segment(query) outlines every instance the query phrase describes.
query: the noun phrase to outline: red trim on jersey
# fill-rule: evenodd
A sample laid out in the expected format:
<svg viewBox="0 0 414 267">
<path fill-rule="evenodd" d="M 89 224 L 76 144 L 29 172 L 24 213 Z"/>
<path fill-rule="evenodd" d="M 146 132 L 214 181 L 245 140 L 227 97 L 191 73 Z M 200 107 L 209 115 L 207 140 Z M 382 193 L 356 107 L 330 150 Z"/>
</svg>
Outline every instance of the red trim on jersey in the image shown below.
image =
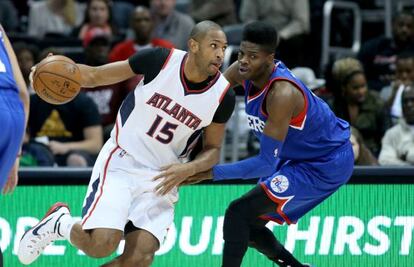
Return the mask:
<svg viewBox="0 0 414 267">
<path fill-rule="evenodd" d="M 230 82 L 223 92 L 219 100 L 219 103 L 221 103 L 224 97 L 230 88 Z"/>
<path fill-rule="evenodd" d="M 285 224 L 284 223 L 284 222 L 278 219 L 274 218 L 270 216 L 265 215 L 261 215 L 260 217 L 259 215 L 259 218 L 265 220 L 269 221 L 273 221 L 281 225 Z"/>
<path fill-rule="evenodd" d="M 297 83 L 292 80 L 278 77 L 271 80 L 270 81 L 269 87 L 275 81 L 285 81 L 289 82 L 302 93 L 304 100 L 305 103 L 303 108 L 299 114 L 290 120 L 290 125 L 293 126 L 297 127 L 301 127 L 306 116 L 308 107 L 308 100 L 306 95 L 302 88 Z M 268 113 L 264 110 L 263 109 L 263 103 L 265 103 L 265 101 L 263 101 L 261 108 L 261 112 L 264 116 L 268 117 Z M 267 96 L 267 94 L 264 99 L 265 100 Z"/>
<path fill-rule="evenodd" d="M 89 213 L 82 222 L 82 227 L 90 217 L 96 207 L 96 206 L 100 199 L 103 194 L 103 189 L 106 179 L 107 169 L 110 161 L 114 153 L 119 147 L 120 146 L 116 146 L 110 153 L 110 154 L 105 164 L 104 171 L 103 179 L 100 187 L 100 191 L 99 195 L 94 201 L 92 209 L 90 209 Z"/>
<path fill-rule="evenodd" d="M 116 119 L 115 124 L 115 129 L 116 131 L 115 136 L 115 140 L 118 147 L 119 145 L 118 138 L 119 132 L 118 119 Z"/>
<path fill-rule="evenodd" d="M 291 125 L 297 127 L 301 127 L 304 121 L 305 117 L 307 113 L 308 105 L 308 101 L 306 96 L 302 89 L 300 91 L 304 98 L 304 99 L 305 102 L 304 107 L 300 113 L 295 117 L 291 119 L 290 124 Z"/>
<path fill-rule="evenodd" d="M 267 89 L 270 84 L 270 82 L 273 80 L 269 80 L 261 89 L 252 96 L 251 97 L 248 93 L 248 98 L 247 96 L 248 101 L 250 101 L 262 94 L 266 89 L 267 91 Z M 253 83 L 250 81 L 248 89 L 248 91 L 250 94 L 250 90 L 251 88 Z M 276 70 L 277 66 L 276 63 L 273 68 L 272 73 Z"/>
<path fill-rule="evenodd" d="M 277 204 L 277 208 L 276 211 L 286 222 L 289 226 L 291 223 L 291 221 L 283 211 L 282 208 L 289 200 L 290 199 L 284 199 L 278 198 L 271 193 L 264 183 L 260 183 L 261 186 L 267 195 L 271 200 Z"/>
<path fill-rule="evenodd" d="M 206 91 L 210 88 L 216 83 L 219 78 L 221 74 L 220 71 L 217 72 L 215 76 L 209 83 L 206 87 L 199 90 L 193 90 L 187 86 L 186 81 L 185 83 L 184 69 L 185 63 L 187 60 L 188 54 L 186 54 L 182 60 L 180 67 L 180 79 L 186 93 L 186 94 L 197 93 L 197 94 L 202 93 Z"/>
<path fill-rule="evenodd" d="M 168 63 L 173 53 L 174 49 L 173 47 L 170 51 L 170 52 L 161 69 L 164 69 Z"/>
</svg>

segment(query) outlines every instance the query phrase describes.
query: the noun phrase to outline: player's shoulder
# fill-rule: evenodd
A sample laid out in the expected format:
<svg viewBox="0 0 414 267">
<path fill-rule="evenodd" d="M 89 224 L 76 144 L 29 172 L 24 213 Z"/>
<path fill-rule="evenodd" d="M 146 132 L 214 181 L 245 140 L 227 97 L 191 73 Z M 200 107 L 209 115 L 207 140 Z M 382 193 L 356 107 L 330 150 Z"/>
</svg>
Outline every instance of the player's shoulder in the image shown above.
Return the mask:
<svg viewBox="0 0 414 267">
<path fill-rule="evenodd" d="M 298 88 L 290 81 L 286 80 L 273 80 L 269 86 L 269 95 L 270 93 L 273 95 L 279 97 L 293 97 L 298 92 Z"/>
<path fill-rule="evenodd" d="M 172 51 L 172 49 L 161 47 L 151 47 L 153 48 L 148 48 L 137 51 L 133 56 L 133 57 L 146 58 L 152 57 L 159 58 L 166 58 Z"/>
</svg>

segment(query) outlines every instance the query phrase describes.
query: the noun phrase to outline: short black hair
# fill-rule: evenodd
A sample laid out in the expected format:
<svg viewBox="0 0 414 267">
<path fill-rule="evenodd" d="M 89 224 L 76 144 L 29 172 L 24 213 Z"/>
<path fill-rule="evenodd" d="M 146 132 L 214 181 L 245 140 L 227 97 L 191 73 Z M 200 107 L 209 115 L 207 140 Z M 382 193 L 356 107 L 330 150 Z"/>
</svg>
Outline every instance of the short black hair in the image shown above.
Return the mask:
<svg viewBox="0 0 414 267">
<path fill-rule="evenodd" d="M 211 30 L 222 30 L 221 26 L 214 22 L 209 20 L 205 20 L 198 23 L 194 26 L 190 34 L 190 39 L 198 40 L 202 39 L 205 35 L 205 34 Z"/>
<path fill-rule="evenodd" d="M 242 41 L 246 41 L 257 44 L 263 47 L 267 52 L 271 53 L 275 53 L 278 43 L 279 37 L 277 32 L 275 28 L 271 25 L 264 22 L 257 21 L 247 24 L 244 28 L 242 37 Z"/>
</svg>

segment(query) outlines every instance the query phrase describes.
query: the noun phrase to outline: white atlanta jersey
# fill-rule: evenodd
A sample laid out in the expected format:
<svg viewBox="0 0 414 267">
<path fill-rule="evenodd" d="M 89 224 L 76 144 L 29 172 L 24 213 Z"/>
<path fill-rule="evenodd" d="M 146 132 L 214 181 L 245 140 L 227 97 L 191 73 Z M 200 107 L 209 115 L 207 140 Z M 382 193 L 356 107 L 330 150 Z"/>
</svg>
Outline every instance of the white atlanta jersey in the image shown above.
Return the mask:
<svg viewBox="0 0 414 267">
<path fill-rule="evenodd" d="M 134 91 L 130 93 L 124 101 L 119 111 L 114 129 L 111 134 L 112 140 L 135 159 L 141 166 L 157 170 L 169 164 L 186 162 L 190 152 L 200 135 L 202 129 L 210 124 L 221 101 L 229 87 L 229 83 L 219 71 L 208 86 L 201 90 L 192 90 L 186 85 L 184 77 L 184 64 L 187 58 L 187 53 L 180 50 L 172 49 L 160 72 L 153 80 L 146 84 L 141 80 Z"/>
</svg>

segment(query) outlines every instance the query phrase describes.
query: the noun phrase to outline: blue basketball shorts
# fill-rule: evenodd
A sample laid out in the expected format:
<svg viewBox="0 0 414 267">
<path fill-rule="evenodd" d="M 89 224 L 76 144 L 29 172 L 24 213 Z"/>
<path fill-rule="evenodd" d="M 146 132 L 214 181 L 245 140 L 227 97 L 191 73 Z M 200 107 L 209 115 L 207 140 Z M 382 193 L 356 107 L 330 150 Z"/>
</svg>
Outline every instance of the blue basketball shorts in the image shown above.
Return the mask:
<svg viewBox="0 0 414 267">
<path fill-rule="evenodd" d="M 275 221 L 280 224 L 286 223 L 288 224 L 295 223 L 303 216 L 335 192 L 339 187 L 347 182 L 352 175 L 354 163 L 354 159 L 351 142 L 347 142 L 327 156 L 310 161 L 286 161 L 272 176 L 260 179 L 259 183 L 262 187 L 270 199 L 278 205 L 275 212 L 270 213 L 260 216 L 262 219 Z"/>
<path fill-rule="evenodd" d="M 12 90 L 0 88 L 0 125 L 1 129 L 0 140 L 0 189 L 2 189 L 8 178 L 9 173 L 15 162 L 20 149 L 21 144 L 24 132 L 24 128 L 25 118 L 23 105 L 19 97 L 18 92 Z"/>
</svg>

